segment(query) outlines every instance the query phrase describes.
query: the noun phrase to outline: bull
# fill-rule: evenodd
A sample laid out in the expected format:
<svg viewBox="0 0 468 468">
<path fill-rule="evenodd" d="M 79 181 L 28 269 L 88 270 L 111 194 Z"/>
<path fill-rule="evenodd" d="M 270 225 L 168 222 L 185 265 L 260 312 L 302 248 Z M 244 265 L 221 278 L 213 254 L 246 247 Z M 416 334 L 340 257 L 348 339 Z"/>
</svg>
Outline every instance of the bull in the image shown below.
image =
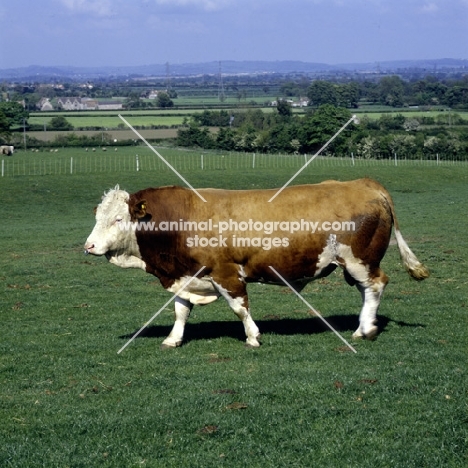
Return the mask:
<svg viewBox="0 0 468 468">
<path fill-rule="evenodd" d="M 378 332 L 377 312 L 388 278 L 379 266 L 388 248 L 393 226 L 401 259 L 410 276 L 419 281 L 429 276 L 428 270 L 416 257 L 402 236 L 390 193 L 378 182 L 367 178 L 347 182 L 327 181 L 318 184 L 287 187 L 269 204 L 276 190 L 237 190 L 201 189 L 197 192 L 178 186 L 148 188 L 131 194 L 117 187 L 105 193 L 95 212 L 96 223 L 84 246 L 86 253 L 107 258 L 111 263 L 124 268 L 139 268 L 157 277 L 165 290 L 175 294 L 175 323 L 169 335 L 162 343 L 162 348 L 173 348 L 182 345 L 185 324 L 194 305 L 211 303 L 222 296 L 243 323 L 248 347 L 259 347 L 260 331 L 251 316 L 247 288 L 248 283 L 283 284 L 274 271 L 279 272 L 298 292 L 310 282 L 328 275 L 339 266 L 343 271 L 346 282 L 360 291 L 362 302 L 358 327 L 352 338 L 374 338 Z M 204 270 L 195 278 L 191 278 L 202 266 Z"/>
</svg>

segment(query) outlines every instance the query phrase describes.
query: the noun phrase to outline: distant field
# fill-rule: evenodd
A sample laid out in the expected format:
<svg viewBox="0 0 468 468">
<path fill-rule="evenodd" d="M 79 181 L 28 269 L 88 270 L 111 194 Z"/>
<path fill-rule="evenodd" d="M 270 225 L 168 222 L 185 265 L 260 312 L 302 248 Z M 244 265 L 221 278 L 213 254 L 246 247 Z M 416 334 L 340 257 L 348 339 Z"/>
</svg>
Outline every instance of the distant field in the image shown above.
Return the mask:
<svg viewBox="0 0 468 468">
<path fill-rule="evenodd" d="M 255 96 L 239 99 L 235 97 L 230 96 L 226 97 L 224 101 L 221 102 L 217 96 L 213 96 L 209 97 L 181 97 L 173 101 L 176 106 L 192 105 L 191 106 L 197 105 L 204 106 L 216 106 L 221 104 L 226 105 L 241 106 L 253 102 L 257 103 L 259 105 L 263 105 L 266 103 L 276 100 L 276 97 L 272 96 Z"/>
<path fill-rule="evenodd" d="M 28 120 L 30 124 L 44 126 L 47 132 L 47 126 L 53 116 L 64 116 L 71 125 L 76 129 L 97 128 L 104 131 L 111 129 L 127 128 L 126 124 L 117 116 L 120 114 L 133 126 L 138 127 L 175 127 L 183 125 L 184 119 L 188 119 L 192 115 L 203 112 L 204 109 L 183 110 L 175 109 L 174 110 L 156 111 L 139 111 L 127 112 L 114 111 L 105 113 L 88 111 L 80 111 L 72 112 L 68 111 L 60 112 L 53 112 L 31 113 L 30 118 Z M 247 110 L 244 108 L 226 108 L 226 112 L 241 112 Z M 274 112 L 274 107 L 262 108 L 262 112 Z M 37 137 L 42 132 L 28 132 Z M 303 110 L 296 110 L 297 114 Z"/>
<path fill-rule="evenodd" d="M 87 113 L 86 115 L 74 114 L 60 114 L 65 116 L 68 122 L 75 128 L 85 128 L 89 127 L 110 128 L 114 129 L 122 126 L 126 127 L 125 123 L 118 117 L 117 111 L 114 115 L 104 115 L 100 114 L 94 115 Z M 143 115 L 136 114 L 124 115 L 124 118 L 133 126 L 162 126 L 169 127 L 182 125 L 185 115 L 169 115 L 165 114 Z M 40 115 L 35 114 L 29 118 L 29 123 L 37 125 L 47 125 L 52 117 L 49 113 L 45 113 Z"/>
<path fill-rule="evenodd" d="M 42 141 L 51 142 L 58 136 L 70 133 L 74 133 L 80 136 L 90 136 L 101 135 L 103 132 L 110 136 L 112 140 L 117 139 L 118 141 L 125 140 L 130 140 L 138 138 L 132 130 L 128 129 L 117 130 L 113 129 L 109 130 L 104 128 L 103 131 L 87 130 L 89 131 L 78 131 L 64 132 L 56 131 L 28 132 L 28 135 Z M 171 139 L 177 137 L 177 128 L 168 128 L 166 129 L 143 129 L 137 131 L 146 139 L 156 140 L 163 139 Z"/>
<path fill-rule="evenodd" d="M 402 110 L 380 111 L 375 111 L 364 110 L 362 111 L 358 110 L 357 112 L 360 116 L 365 115 L 372 119 L 378 119 L 384 115 L 390 115 L 394 116 L 398 115 L 402 115 L 406 118 L 427 117 L 432 117 L 434 118 L 441 115 L 449 119 L 449 114 L 457 114 L 468 122 L 468 111 L 451 111 L 450 113 L 447 111 L 427 110 L 429 111 L 418 110 Z"/>
<path fill-rule="evenodd" d="M 101 112 L 97 111 L 53 112 L 31 113 L 29 120 L 30 124 L 45 126 L 46 129 L 51 118 L 58 115 L 64 116 L 76 129 L 97 128 L 105 130 L 121 128 L 125 125 L 117 114 L 121 114 L 131 125 L 141 127 L 145 126 L 172 127 L 182 126 L 184 120 L 197 113 L 202 113 L 206 109 L 200 108 L 198 109 L 149 110 L 133 111 L 113 111 Z M 378 119 L 383 115 L 402 115 L 407 118 L 414 117 L 436 117 L 441 115 L 449 119 L 449 112 L 433 110 L 428 111 L 400 109 L 392 110 L 381 110 L 376 111 L 367 108 L 355 110 L 361 116 L 365 115 L 371 119 Z M 202 106 L 204 102 L 207 106 L 220 103 L 214 97 L 210 102 L 194 98 L 194 101 Z M 246 108 L 234 107 L 225 109 L 229 112 L 243 112 Z M 468 111 L 451 112 L 456 113 L 468 122 Z M 274 112 L 275 108 L 270 106 L 260 109 L 264 112 Z M 306 109 L 294 109 L 294 113 L 299 115 L 304 113 Z"/>
<path fill-rule="evenodd" d="M 119 114 L 125 117 L 152 116 L 182 115 L 183 116 L 198 112 L 202 112 L 204 110 L 190 109 L 156 109 L 134 110 L 129 110 L 121 109 L 123 110 L 101 111 L 100 110 L 94 111 L 84 111 L 80 110 L 74 111 L 55 111 L 33 112 L 29 113 L 31 117 L 54 116 L 75 117 L 113 117 L 119 115 Z"/>
</svg>

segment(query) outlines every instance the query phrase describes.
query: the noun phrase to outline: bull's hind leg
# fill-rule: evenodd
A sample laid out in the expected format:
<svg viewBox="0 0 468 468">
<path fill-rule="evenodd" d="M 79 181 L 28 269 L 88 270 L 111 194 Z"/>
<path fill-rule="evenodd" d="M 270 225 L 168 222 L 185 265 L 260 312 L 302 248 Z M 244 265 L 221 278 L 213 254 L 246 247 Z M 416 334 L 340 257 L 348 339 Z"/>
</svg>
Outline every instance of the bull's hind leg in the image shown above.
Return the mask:
<svg viewBox="0 0 468 468">
<path fill-rule="evenodd" d="M 362 296 L 363 303 L 359 319 L 359 326 L 353 335 L 353 339 L 362 338 L 373 339 L 376 335 L 378 331 L 377 322 L 377 313 L 383 291 L 388 282 L 388 278 L 382 270 L 377 269 L 372 276 L 370 274 L 365 281 L 358 281 L 356 285 Z"/>
<path fill-rule="evenodd" d="M 180 346 L 182 343 L 185 325 L 193 306 L 190 302 L 179 297 L 175 297 L 175 322 L 173 327 L 170 333 L 166 339 L 162 342 L 161 349 L 174 348 Z"/>
</svg>

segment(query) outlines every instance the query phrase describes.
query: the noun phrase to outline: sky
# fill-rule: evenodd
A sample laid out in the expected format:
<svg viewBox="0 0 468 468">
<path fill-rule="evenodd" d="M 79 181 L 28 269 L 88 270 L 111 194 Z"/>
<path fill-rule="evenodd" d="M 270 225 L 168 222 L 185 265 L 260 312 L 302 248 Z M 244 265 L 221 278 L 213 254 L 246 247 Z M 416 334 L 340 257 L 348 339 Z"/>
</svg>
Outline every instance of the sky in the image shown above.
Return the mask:
<svg viewBox="0 0 468 468">
<path fill-rule="evenodd" d="M 329 64 L 382 62 L 392 60 L 453 58 L 468 59 L 468 0 L 0 0 L 0 69 L 23 67 L 31 65 L 54 66 L 128 66 L 170 63 L 174 64 L 232 60 L 240 61 L 261 60 L 271 61 L 296 60 Z"/>
</svg>

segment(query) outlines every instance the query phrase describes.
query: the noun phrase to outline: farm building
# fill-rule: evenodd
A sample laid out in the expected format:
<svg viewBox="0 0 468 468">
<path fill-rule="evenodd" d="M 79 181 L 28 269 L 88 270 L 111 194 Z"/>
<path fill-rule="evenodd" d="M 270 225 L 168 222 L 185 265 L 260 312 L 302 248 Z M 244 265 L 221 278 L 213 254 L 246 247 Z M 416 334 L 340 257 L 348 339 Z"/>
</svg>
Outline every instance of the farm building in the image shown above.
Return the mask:
<svg viewBox="0 0 468 468">
<path fill-rule="evenodd" d="M 82 109 L 85 110 L 95 110 L 99 108 L 99 105 L 97 100 L 89 98 L 81 98 Z"/>
<path fill-rule="evenodd" d="M 49 98 L 43 98 L 36 104 L 37 108 L 41 111 L 50 111 L 54 110 L 54 108 Z"/>
<path fill-rule="evenodd" d="M 57 99 L 57 106 L 59 109 L 70 110 L 80 110 L 84 107 L 82 107 L 81 98 L 77 97 L 68 97 L 62 98 L 62 97 Z"/>
<path fill-rule="evenodd" d="M 123 108 L 123 105 L 121 101 L 112 100 L 109 100 L 105 101 L 100 101 L 98 104 L 98 109 L 101 110 L 118 110 Z"/>
<path fill-rule="evenodd" d="M 95 99 L 84 97 L 85 98 L 75 97 L 69 97 L 61 98 L 63 97 L 57 99 L 56 107 L 61 110 L 119 110 L 123 108 L 122 101 L 112 100 L 99 101 Z M 53 106 L 47 98 L 47 103 L 40 101 L 41 105 L 40 107 L 38 103 L 39 110 L 53 110 Z"/>
</svg>

